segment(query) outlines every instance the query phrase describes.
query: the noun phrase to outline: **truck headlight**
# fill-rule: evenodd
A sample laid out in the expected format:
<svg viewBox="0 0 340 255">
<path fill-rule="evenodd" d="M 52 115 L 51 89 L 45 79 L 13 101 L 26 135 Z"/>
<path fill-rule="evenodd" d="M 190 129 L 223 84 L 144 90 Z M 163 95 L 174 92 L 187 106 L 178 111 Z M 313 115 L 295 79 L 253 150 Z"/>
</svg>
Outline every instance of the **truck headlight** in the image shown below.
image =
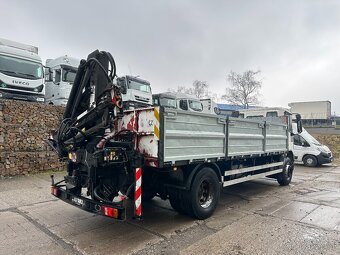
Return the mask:
<svg viewBox="0 0 340 255">
<path fill-rule="evenodd" d="M 43 90 L 44 86 L 43 84 L 39 86 L 35 88 L 34 87 L 34 92 L 41 92 Z"/>
<path fill-rule="evenodd" d="M 319 146 L 317 147 L 316 147 L 318 151 L 325 153 L 327 153 L 327 152 L 323 147 Z"/>
</svg>

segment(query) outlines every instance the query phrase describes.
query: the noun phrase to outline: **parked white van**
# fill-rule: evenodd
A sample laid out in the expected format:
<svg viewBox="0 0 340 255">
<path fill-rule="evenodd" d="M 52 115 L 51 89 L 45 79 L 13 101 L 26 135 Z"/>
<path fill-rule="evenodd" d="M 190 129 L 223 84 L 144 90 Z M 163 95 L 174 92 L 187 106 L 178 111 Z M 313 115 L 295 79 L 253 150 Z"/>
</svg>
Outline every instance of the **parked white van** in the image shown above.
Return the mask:
<svg viewBox="0 0 340 255">
<path fill-rule="evenodd" d="M 289 125 L 292 125 L 292 131 L 293 129 L 292 138 L 290 141 L 290 147 L 294 155 L 294 161 L 302 163 L 306 166 L 313 167 L 324 164 L 330 163 L 333 161 L 333 157 L 332 153 L 328 147 L 319 143 L 318 141 L 303 128 L 302 127 L 302 132 L 298 135 L 297 129 L 297 125 L 292 121 L 293 115 L 289 109 L 284 108 L 280 107 L 263 107 L 259 108 L 249 109 L 240 110 L 240 117 L 247 118 L 275 118 L 285 122 Z"/>
<path fill-rule="evenodd" d="M 303 130 L 299 135 L 297 132 L 296 123 L 293 123 L 292 126 L 294 134 L 293 139 L 293 151 L 294 157 L 296 162 L 303 162 L 304 166 L 314 167 L 318 165 L 326 164 L 332 162 L 333 158 L 332 152 L 330 150 L 327 146 L 323 145 L 318 141 L 303 128 Z"/>
</svg>

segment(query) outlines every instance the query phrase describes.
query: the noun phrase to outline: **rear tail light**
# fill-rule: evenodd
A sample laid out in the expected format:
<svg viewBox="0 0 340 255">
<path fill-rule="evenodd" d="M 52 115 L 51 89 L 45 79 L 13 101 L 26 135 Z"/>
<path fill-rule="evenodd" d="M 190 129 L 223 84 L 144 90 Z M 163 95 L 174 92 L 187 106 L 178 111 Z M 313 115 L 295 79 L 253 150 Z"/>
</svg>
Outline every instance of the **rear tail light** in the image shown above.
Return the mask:
<svg viewBox="0 0 340 255">
<path fill-rule="evenodd" d="M 103 214 L 103 215 L 114 218 L 118 219 L 117 218 L 119 217 L 119 213 L 118 209 L 113 208 L 105 206 L 101 206 L 101 210 Z"/>
<path fill-rule="evenodd" d="M 51 194 L 57 197 L 59 196 L 59 191 L 57 187 L 51 186 Z"/>
</svg>

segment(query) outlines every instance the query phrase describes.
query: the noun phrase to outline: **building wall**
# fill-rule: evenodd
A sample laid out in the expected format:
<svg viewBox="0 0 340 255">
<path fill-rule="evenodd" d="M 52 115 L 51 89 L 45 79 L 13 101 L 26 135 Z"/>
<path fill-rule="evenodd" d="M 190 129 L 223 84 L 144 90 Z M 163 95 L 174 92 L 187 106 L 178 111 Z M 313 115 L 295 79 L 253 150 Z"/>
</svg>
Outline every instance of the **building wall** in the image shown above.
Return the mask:
<svg viewBox="0 0 340 255">
<path fill-rule="evenodd" d="M 291 108 L 291 112 L 293 113 L 297 113 L 301 114 L 302 119 L 305 120 L 326 120 L 330 119 L 331 115 L 331 105 L 330 101 L 314 101 L 310 102 L 302 102 L 290 103 L 289 105 Z"/>
<path fill-rule="evenodd" d="M 0 176 L 24 175 L 52 170 L 61 170 L 65 168 L 65 165 L 59 161 L 57 156 L 48 146 L 44 141 L 48 138 L 50 130 L 57 128 L 64 111 L 64 107 L 41 104 L 29 102 L 6 100 L 0 100 Z"/>
</svg>

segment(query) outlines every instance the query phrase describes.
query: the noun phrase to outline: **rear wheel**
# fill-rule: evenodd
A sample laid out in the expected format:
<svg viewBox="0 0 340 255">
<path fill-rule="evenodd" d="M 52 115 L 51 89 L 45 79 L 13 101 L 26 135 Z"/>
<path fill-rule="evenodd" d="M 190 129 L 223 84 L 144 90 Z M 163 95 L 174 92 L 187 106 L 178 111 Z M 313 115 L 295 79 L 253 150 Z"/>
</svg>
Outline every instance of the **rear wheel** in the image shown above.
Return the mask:
<svg viewBox="0 0 340 255">
<path fill-rule="evenodd" d="M 219 200 L 220 194 L 220 184 L 216 174 L 211 168 L 207 168 L 207 167 L 202 169 L 197 173 L 192 182 L 191 189 L 189 190 L 181 190 L 173 189 L 169 190 L 169 198 L 172 208 L 180 213 L 189 215 L 192 217 L 199 219 L 205 219 L 211 216 L 216 208 Z"/>
<path fill-rule="evenodd" d="M 142 201 L 146 202 L 152 200 L 156 195 L 156 193 L 151 191 L 142 191 Z"/>
<path fill-rule="evenodd" d="M 317 158 L 315 156 L 311 155 L 306 155 L 303 160 L 304 165 L 308 167 L 316 167 L 318 163 Z"/>
<path fill-rule="evenodd" d="M 185 191 L 175 189 L 171 189 L 170 191 L 169 189 L 169 199 L 171 207 L 178 212 L 182 214 L 186 214 L 186 213 L 183 207 L 182 209 L 181 201 L 185 200 L 184 199 L 182 196 L 182 193 Z"/>
<path fill-rule="evenodd" d="M 217 177 L 216 173 L 210 168 L 202 168 L 197 174 L 194 178 L 189 195 L 189 201 L 187 209 L 188 214 L 198 219 L 205 219 L 211 216 L 216 208 L 219 200 L 220 194 L 220 184 Z"/>
</svg>

